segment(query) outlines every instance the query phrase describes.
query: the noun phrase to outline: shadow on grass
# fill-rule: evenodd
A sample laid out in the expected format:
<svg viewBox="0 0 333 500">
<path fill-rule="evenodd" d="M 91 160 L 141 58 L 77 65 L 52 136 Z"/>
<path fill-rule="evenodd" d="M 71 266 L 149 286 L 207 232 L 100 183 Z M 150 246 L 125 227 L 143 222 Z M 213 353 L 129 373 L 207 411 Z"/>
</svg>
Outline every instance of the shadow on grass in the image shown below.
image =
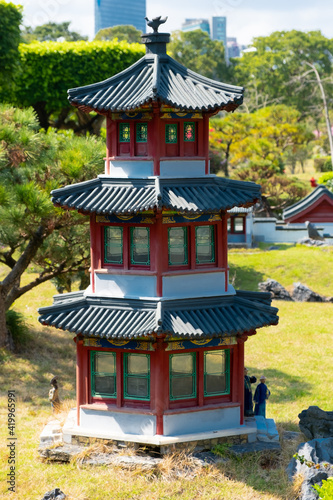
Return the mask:
<svg viewBox="0 0 333 500">
<path fill-rule="evenodd" d="M 230 281 L 236 289 L 252 291 L 258 291 L 258 283 L 264 281 L 264 275 L 261 273 L 253 269 L 253 267 L 239 266 L 234 265 L 229 262 L 230 268 L 229 274 L 230 276 Z"/>
<path fill-rule="evenodd" d="M 307 395 L 311 392 L 312 386 L 304 377 L 298 376 L 294 376 L 276 369 L 270 368 L 264 370 L 264 373 L 255 367 L 247 366 L 250 376 L 257 376 L 257 383 L 252 384 L 253 394 L 255 388 L 260 381 L 260 376 L 264 374 L 266 378 L 266 384 L 271 393 L 270 400 L 277 404 L 285 404 L 289 402 L 292 402 L 302 397 Z"/>
<path fill-rule="evenodd" d="M 49 406 L 48 393 L 51 387 L 50 382 L 52 376 L 57 376 L 59 386 L 60 398 L 75 398 L 75 368 L 76 350 L 72 334 L 68 332 L 57 331 L 51 328 L 44 328 L 40 331 L 32 328 L 29 332 L 28 340 L 25 346 L 13 353 L 3 350 L 0 354 L 0 384 L 3 391 L 15 389 L 17 398 L 34 405 Z"/>
</svg>

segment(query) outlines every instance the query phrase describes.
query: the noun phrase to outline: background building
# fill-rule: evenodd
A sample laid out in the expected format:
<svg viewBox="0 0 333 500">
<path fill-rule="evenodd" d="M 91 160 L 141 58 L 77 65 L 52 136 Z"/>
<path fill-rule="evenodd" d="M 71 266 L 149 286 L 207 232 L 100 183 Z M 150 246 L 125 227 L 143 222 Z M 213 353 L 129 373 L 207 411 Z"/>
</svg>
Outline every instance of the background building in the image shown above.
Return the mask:
<svg viewBox="0 0 333 500">
<path fill-rule="evenodd" d="M 211 27 L 212 25 L 211 34 L 211 38 L 214 40 L 218 40 L 223 42 L 225 48 L 227 48 L 227 36 L 226 31 L 227 19 L 226 17 L 218 16 L 213 16 L 211 22 Z"/>
<path fill-rule="evenodd" d="M 191 31 L 195 30 L 200 29 L 205 32 L 206 32 L 210 35 L 211 34 L 209 20 L 207 19 L 201 19 L 187 18 L 189 19 L 185 19 L 184 23 L 182 23 L 181 28 L 182 31 Z"/>
<path fill-rule="evenodd" d="M 146 24 L 145 20 L 146 12 L 146 0 L 126 0 L 121 3 L 121 9 L 118 0 L 95 0 L 95 35 L 101 29 L 102 29 L 118 25 L 132 25 L 136 28 L 144 33 L 146 30 Z"/>
</svg>

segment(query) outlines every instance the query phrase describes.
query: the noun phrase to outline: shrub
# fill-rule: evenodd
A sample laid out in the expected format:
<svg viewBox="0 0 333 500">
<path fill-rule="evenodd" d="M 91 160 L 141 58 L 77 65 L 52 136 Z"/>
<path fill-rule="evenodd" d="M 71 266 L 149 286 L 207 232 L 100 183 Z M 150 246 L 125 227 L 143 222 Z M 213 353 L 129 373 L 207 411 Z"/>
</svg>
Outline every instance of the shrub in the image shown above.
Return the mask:
<svg viewBox="0 0 333 500">
<path fill-rule="evenodd" d="M 321 486 L 315 485 L 313 487 L 319 494 L 319 499 L 324 500 L 332 500 L 333 498 L 333 477 L 329 477 L 327 480 L 323 480 Z"/>
<path fill-rule="evenodd" d="M 29 341 L 31 337 L 29 333 L 29 329 L 25 322 L 25 319 L 23 314 L 12 309 L 6 311 L 6 321 L 7 327 L 10 332 L 11 337 L 14 345 L 14 348 L 18 349 L 18 348 L 26 346 Z"/>
<path fill-rule="evenodd" d="M 320 157 L 314 158 L 314 167 L 316 172 L 330 172 L 332 169 L 331 157 L 330 156 L 326 156 L 324 157 Z"/>
</svg>

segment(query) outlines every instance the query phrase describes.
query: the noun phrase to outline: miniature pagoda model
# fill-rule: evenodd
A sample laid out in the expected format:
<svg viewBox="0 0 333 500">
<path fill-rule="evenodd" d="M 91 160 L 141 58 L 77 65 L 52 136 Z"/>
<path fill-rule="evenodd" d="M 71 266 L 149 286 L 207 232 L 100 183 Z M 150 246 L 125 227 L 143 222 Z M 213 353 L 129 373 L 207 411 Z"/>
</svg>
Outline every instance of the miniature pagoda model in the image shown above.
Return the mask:
<svg viewBox="0 0 333 500">
<path fill-rule="evenodd" d="M 52 192 L 54 204 L 65 209 L 73 209 L 90 216 L 91 238 L 91 284 L 86 291 L 55 296 L 53 306 L 41 308 L 39 322 L 74 333 L 77 350 L 77 409 L 73 421 L 65 426 L 68 440 L 74 435 L 156 444 L 193 440 L 197 436 L 244 434 L 243 415 L 244 391 L 244 342 L 257 328 L 278 323 L 277 309 L 270 306 L 270 294 L 236 291 L 229 282 L 227 252 L 227 210 L 236 206 L 249 207 L 260 199 L 260 185 L 222 178 L 210 174 L 208 142 L 209 118 L 221 110 L 234 111 L 243 101 L 243 88 L 210 80 L 187 69 L 165 53 L 170 34 L 157 32 L 158 22 L 153 32 L 142 36 L 147 54 L 126 70 L 102 82 L 68 91 L 71 104 L 86 112 L 94 111 L 107 117 L 107 146 L 105 173 L 90 181 L 70 185 Z"/>
</svg>

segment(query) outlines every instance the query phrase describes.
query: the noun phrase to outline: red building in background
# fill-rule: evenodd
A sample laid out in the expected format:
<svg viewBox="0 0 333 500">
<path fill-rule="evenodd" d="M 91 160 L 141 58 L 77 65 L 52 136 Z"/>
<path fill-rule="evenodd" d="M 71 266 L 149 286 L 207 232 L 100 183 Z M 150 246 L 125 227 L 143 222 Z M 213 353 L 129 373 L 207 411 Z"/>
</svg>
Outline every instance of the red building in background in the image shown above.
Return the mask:
<svg viewBox="0 0 333 500">
<path fill-rule="evenodd" d="M 53 306 L 40 308 L 40 323 L 74 332 L 77 351 L 77 409 L 64 428 L 65 439 L 69 441 L 75 436 L 86 436 L 160 445 L 197 439 L 246 433 L 243 420 L 244 380 L 244 342 L 261 327 L 278 323 L 277 309 L 272 307 L 270 295 L 257 292 L 236 291 L 229 281 L 227 246 L 228 211 L 234 207 L 250 207 L 260 198 L 260 187 L 256 184 L 231 180 L 210 175 L 208 145 L 209 118 L 220 110 L 233 111 L 243 102 L 243 88 L 210 80 L 187 69 L 168 56 L 166 50 L 169 34 L 155 32 L 143 36 L 147 54 L 128 69 L 105 81 L 69 91 L 69 101 L 85 112 L 95 111 L 107 117 L 107 148 L 104 173 L 91 181 L 70 185 L 52 192 L 54 204 L 65 209 L 74 209 L 90 217 L 91 237 L 91 285 L 86 291 L 55 296 Z"/>
</svg>

